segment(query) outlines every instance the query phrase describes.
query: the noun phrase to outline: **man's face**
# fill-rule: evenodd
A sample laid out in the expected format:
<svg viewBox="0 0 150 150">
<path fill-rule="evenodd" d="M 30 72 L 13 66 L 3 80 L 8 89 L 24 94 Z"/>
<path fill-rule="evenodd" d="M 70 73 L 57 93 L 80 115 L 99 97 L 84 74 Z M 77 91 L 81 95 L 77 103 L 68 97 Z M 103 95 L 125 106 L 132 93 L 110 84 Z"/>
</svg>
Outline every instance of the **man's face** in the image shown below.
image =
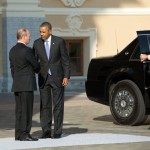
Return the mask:
<svg viewBox="0 0 150 150">
<path fill-rule="evenodd" d="M 42 39 L 44 40 L 48 39 L 52 32 L 53 31 L 47 28 L 49 27 L 40 27 L 40 34 Z"/>
</svg>

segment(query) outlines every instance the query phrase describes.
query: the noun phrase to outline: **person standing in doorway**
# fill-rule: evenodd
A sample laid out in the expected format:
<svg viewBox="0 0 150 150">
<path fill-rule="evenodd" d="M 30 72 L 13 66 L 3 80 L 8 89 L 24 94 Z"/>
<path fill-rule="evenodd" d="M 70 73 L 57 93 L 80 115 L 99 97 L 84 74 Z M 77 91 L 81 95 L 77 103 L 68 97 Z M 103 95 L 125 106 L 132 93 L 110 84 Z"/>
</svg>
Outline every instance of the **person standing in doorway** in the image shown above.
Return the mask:
<svg viewBox="0 0 150 150">
<path fill-rule="evenodd" d="M 33 104 L 34 94 L 33 96 L 33 91 L 36 90 L 36 83 L 35 72 L 38 72 L 40 68 L 38 63 L 35 57 L 32 49 L 28 47 L 27 46 L 30 40 L 30 31 L 24 28 L 22 28 L 17 31 L 17 40 L 18 40 L 16 45 L 12 47 L 9 53 L 10 64 L 11 72 L 13 80 L 12 91 L 14 92 L 16 105 L 15 112 L 16 117 L 15 126 L 15 140 L 26 141 L 37 141 L 38 139 L 31 136 L 30 133 L 32 124 Z"/>
<path fill-rule="evenodd" d="M 65 42 L 62 38 L 52 35 L 52 27 L 50 23 L 48 22 L 43 22 L 40 26 L 40 38 L 34 41 L 33 48 L 35 52 L 36 57 L 40 64 L 41 69 L 39 74 L 38 77 L 40 92 L 40 97 L 41 101 L 40 108 L 40 117 L 41 125 L 43 133 L 41 138 L 60 138 L 62 135 L 63 122 L 64 110 L 64 87 L 68 84 L 70 76 L 70 62 Z M 53 136 L 51 135 L 52 117 L 54 114 L 54 132 Z M 53 103 L 53 108 L 52 106 Z"/>
</svg>

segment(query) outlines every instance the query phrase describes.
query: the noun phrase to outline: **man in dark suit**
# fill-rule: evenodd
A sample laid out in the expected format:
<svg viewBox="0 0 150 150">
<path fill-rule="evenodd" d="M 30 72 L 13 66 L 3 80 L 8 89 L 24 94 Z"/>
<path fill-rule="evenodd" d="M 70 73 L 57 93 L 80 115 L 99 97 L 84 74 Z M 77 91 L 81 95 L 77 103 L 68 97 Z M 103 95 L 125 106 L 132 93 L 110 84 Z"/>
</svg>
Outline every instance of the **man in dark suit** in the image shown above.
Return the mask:
<svg viewBox="0 0 150 150">
<path fill-rule="evenodd" d="M 30 132 L 32 124 L 33 104 L 34 94 L 33 96 L 33 91 L 36 90 L 36 83 L 35 72 L 39 72 L 39 65 L 35 57 L 32 49 L 26 46 L 29 43 L 30 39 L 30 34 L 29 30 L 25 29 L 22 28 L 17 31 L 17 44 L 13 47 L 11 49 L 9 55 L 11 72 L 13 80 L 12 91 L 14 92 L 16 104 L 15 115 L 16 113 L 15 133 L 15 140 L 26 141 L 35 141 L 39 140 L 37 138 L 33 138 L 30 134 Z"/>
<path fill-rule="evenodd" d="M 54 131 L 53 138 L 60 138 L 62 134 L 63 119 L 64 109 L 64 87 L 67 86 L 70 76 L 70 62 L 65 42 L 62 38 L 52 35 L 52 27 L 50 23 L 48 22 L 43 22 L 40 26 L 40 32 L 41 38 L 35 40 L 33 47 L 34 50 L 37 58 L 40 63 L 40 67 L 41 69 L 39 75 L 38 81 L 39 81 L 40 94 L 41 98 L 40 113 L 41 126 L 43 131 L 42 137 L 40 138 L 51 138 L 52 115 L 52 105 L 53 103 L 54 124 Z"/>
</svg>

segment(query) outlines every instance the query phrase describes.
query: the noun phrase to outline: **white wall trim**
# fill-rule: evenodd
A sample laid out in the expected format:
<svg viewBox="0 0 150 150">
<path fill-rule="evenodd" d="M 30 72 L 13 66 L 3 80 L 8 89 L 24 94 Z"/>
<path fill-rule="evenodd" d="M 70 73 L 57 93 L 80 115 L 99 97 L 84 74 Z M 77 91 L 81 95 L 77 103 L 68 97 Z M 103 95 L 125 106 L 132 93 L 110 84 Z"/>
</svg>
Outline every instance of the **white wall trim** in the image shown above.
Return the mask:
<svg viewBox="0 0 150 150">
<path fill-rule="evenodd" d="M 68 15 L 68 12 L 75 13 L 80 12 L 80 14 L 85 15 L 145 15 L 150 14 L 150 8 L 45 8 L 44 10 L 46 14 L 54 15 L 55 14 L 64 15 Z"/>
<path fill-rule="evenodd" d="M 6 3 L 7 1 L 7 4 L 30 4 L 28 3 L 32 4 L 36 4 L 39 3 L 39 0 L 2 0 L 3 3 Z"/>
<path fill-rule="evenodd" d="M 28 16 L 28 17 L 33 15 L 31 14 L 35 14 L 35 16 L 43 16 L 47 14 L 52 15 L 68 15 L 68 12 L 75 13 L 80 12 L 80 14 L 85 15 L 150 15 L 150 8 L 46 8 L 38 7 L 38 3 L 34 1 L 34 3 L 29 0 L 27 2 L 21 3 L 14 3 L 18 1 L 20 2 L 20 0 L 15 0 L 15 2 L 6 7 L 0 7 L 0 15 L 5 10 L 9 16 Z"/>
</svg>

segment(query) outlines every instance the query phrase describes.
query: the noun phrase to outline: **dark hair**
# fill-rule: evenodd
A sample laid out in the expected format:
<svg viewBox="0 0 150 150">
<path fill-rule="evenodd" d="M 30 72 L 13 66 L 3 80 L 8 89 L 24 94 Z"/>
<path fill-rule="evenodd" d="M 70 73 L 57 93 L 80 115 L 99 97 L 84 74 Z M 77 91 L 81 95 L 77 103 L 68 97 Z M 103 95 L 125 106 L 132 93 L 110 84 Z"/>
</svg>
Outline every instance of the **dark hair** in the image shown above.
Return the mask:
<svg viewBox="0 0 150 150">
<path fill-rule="evenodd" d="M 52 29 L 52 25 L 48 22 L 44 22 L 39 26 L 42 27 L 48 27 L 49 31 L 50 30 Z"/>
</svg>

